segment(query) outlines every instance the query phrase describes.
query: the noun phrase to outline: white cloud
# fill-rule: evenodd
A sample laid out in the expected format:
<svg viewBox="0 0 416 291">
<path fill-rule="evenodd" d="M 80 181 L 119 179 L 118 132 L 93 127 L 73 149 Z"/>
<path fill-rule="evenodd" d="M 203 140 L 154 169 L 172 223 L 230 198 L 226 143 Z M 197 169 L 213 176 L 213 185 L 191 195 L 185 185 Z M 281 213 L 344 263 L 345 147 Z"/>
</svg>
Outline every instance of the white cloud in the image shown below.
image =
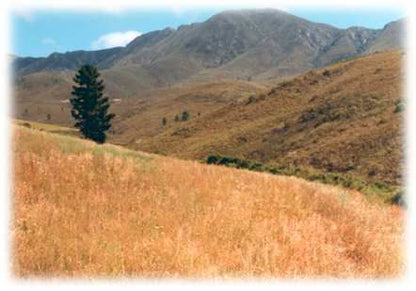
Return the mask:
<svg viewBox="0 0 416 291">
<path fill-rule="evenodd" d="M 46 38 L 42 39 L 42 44 L 47 45 L 55 45 L 57 44 L 55 40 L 51 38 Z"/>
<path fill-rule="evenodd" d="M 27 8 L 23 7 L 18 7 L 12 10 L 14 15 L 19 17 L 23 19 L 27 22 L 34 22 L 34 15 L 33 11 Z"/>
<path fill-rule="evenodd" d="M 141 35 L 141 33 L 137 31 L 128 31 L 124 32 L 116 32 L 107 34 L 100 37 L 96 40 L 91 43 L 91 48 L 95 50 L 127 45 L 130 42 L 137 37 Z"/>
</svg>

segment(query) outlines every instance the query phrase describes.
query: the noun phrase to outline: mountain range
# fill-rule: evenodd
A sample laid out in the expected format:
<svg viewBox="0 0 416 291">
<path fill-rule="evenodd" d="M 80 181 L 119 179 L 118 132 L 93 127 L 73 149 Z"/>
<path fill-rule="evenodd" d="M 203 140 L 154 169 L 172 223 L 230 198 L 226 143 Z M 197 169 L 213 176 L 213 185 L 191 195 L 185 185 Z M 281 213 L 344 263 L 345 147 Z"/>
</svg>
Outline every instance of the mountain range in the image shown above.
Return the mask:
<svg viewBox="0 0 416 291">
<path fill-rule="evenodd" d="M 266 80 L 296 74 L 315 68 L 324 66 L 345 59 L 378 51 L 393 49 L 403 47 L 403 20 L 387 23 L 383 29 L 370 29 L 362 27 L 351 27 L 343 30 L 326 24 L 315 23 L 278 10 L 264 9 L 262 10 L 243 10 L 227 11 L 214 15 L 205 22 L 179 26 L 178 29 L 168 28 L 147 33 L 136 38 L 125 47 L 118 47 L 95 51 L 78 51 L 63 53 L 53 53 L 46 58 L 16 57 L 13 63 L 16 74 L 22 76 L 40 72 L 55 72 L 76 71 L 81 64 L 90 63 L 105 71 L 110 78 L 122 71 L 126 78 L 135 79 L 139 88 L 146 89 L 175 84 L 180 81 L 205 81 L 227 79 Z"/>
</svg>

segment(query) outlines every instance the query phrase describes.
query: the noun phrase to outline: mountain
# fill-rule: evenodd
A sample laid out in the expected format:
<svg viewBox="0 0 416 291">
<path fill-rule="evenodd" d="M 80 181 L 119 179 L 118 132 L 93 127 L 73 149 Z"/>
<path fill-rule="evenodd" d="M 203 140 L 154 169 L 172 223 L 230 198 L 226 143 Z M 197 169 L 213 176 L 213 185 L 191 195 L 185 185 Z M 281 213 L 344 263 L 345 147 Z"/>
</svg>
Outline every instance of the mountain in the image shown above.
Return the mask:
<svg viewBox="0 0 416 291">
<path fill-rule="evenodd" d="M 38 72 L 65 71 L 73 71 L 85 63 L 91 63 L 103 70 L 109 70 L 109 75 L 117 75 L 120 71 L 143 84 L 144 89 L 168 85 L 187 79 L 207 81 L 212 79 L 229 78 L 233 79 L 240 78 L 261 80 L 297 74 L 307 70 L 327 65 L 340 60 L 380 50 L 386 50 L 402 46 L 403 28 L 402 21 L 387 24 L 382 30 L 354 27 L 346 29 L 339 29 L 329 25 L 312 22 L 278 10 L 265 9 L 261 10 L 246 10 L 226 11 L 213 16 L 205 22 L 180 26 L 177 30 L 169 28 L 141 35 L 124 47 L 95 51 L 80 51 L 64 53 L 54 53 L 46 58 L 18 58 L 14 63 L 16 73 L 20 76 Z"/>
<path fill-rule="evenodd" d="M 78 51 L 63 53 L 53 53 L 46 58 L 36 58 L 30 57 L 20 58 L 16 58 L 14 64 L 16 71 L 19 75 L 26 75 L 32 73 L 44 71 L 75 71 L 82 65 L 86 63 L 98 64 L 106 60 L 110 59 L 123 49 L 120 47 L 96 51 Z"/>
<path fill-rule="evenodd" d="M 372 53 L 378 51 L 386 50 L 391 49 L 399 49 L 404 47 L 404 40 L 403 36 L 405 27 L 404 26 L 404 20 L 401 20 L 392 22 L 386 24 L 384 28 L 379 33 L 378 37 L 370 44 L 366 50 L 368 53 Z"/>
</svg>

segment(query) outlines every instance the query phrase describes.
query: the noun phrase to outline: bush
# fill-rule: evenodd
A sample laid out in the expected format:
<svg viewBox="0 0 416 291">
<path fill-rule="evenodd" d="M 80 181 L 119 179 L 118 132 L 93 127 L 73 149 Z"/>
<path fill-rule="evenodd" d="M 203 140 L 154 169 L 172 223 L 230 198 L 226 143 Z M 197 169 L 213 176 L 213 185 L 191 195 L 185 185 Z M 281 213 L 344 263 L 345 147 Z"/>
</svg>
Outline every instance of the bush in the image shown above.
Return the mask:
<svg viewBox="0 0 416 291">
<path fill-rule="evenodd" d="M 398 103 L 400 104 L 397 104 L 395 108 L 394 113 L 399 113 L 403 111 L 404 111 L 404 104 L 402 103 Z"/>
<path fill-rule="evenodd" d="M 337 108 L 330 104 L 326 103 L 317 108 L 310 108 L 302 112 L 300 118 L 300 122 L 304 123 L 311 121 L 315 121 L 315 127 L 327 122 L 330 122 L 338 120 L 342 118 L 350 118 L 354 113 L 354 108 L 347 108 L 346 110 L 339 108 Z"/>
<path fill-rule="evenodd" d="M 215 156 L 212 155 L 208 156 L 206 163 L 207 161 L 207 164 L 216 164 L 218 160 L 219 159 Z"/>
<path fill-rule="evenodd" d="M 406 207 L 406 204 L 404 196 L 404 191 L 398 191 L 396 195 L 391 198 L 391 203 L 397 205 L 404 207 Z"/>
<path fill-rule="evenodd" d="M 373 169 L 368 172 L 368 176 L 373 177 L 377 175 L 377 170 L 375 169 Z"/>
<path fill-rule="evenodd" d="M 184 121 L 186 121 L 190 119 L 190 115 L 188 111 L 183 111 L 181 116 L 181 120 Z"/>
<path fill-rule="evenodd" d="M 301 121 L 302 123 L 310 121 L 316 119 L 317 115 L 313 109 L 308 109 L 310 110 L 307 110 L 303 112 L 302 111 L 301 117 Z"/>
<path fill-rule="evenodd" d="M 329 70 L 325 70 L 322 74 L 322 75 L 327 77 L 331 75 L 331 72 Z"/>
<path fill-rule="evenodd" d="M 221 156 L 209 155 L 206 161 L 207 164 L 214 164 L 228 166 L 232 167 L 239 168 L 247 169 L 255 171 L 262 171 L 266 168 L 260 163 L 246 160 L 235 158 L 223 156 Z"/>
</svg>

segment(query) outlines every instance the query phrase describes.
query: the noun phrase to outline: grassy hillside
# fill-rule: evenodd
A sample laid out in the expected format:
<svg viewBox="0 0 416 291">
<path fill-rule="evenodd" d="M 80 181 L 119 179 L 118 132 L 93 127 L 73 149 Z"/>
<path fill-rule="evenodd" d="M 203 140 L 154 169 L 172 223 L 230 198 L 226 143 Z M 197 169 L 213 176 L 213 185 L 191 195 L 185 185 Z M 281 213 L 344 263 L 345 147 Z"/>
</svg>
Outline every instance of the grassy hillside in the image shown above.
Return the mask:
<svg viewBox="0 0 416 291">
<path fill-rule="evenodd" d="M 139 150 L 190 159 L 206 159 L 210 154 L 256 161 L 267 166 L 279 166 L 297 168 L 304 172 L 301 177 L 334 174 L 345 176 L 349 180 L 358 182 L 387 197 L 394 195 L 402 185 L 403 140 L 402 142 L 404 105 L 402 94 L 403 75 L 402 70 L 403 53 L 399 51 L 390 51 L 349 60 L 295 77 L 261 83 L 239 80 L 225 80 L 206 83 L 185 83 L 163 89 L 130 93 L 112 103 L 112 110 L 117 116 L 109 136 L 109 142 Z M 18 87 L 16 114 L 20 119 L 66 125 L 72 125 L 69 104 L 56 97 L 53 92 L 65 89 L 69 84 L 56 82 L 52 91 L 42 91 L 46 79 L 35 80 L 38 90 L 32 95 L 34 83 L 22 81 L 26 85 Z M 189 111 L 191 118 L 185 122 L 174 120 L 176 115 L 180 116 L 183 111 Z M 164 117 L 167 122 L 166 126 L 161 123 Z M 117 83 L 127 89 L 127 84 Z M 109 82 L 109 89 L 116 83 Z M 44 92 L 42 100 L 40 92 Z"/>
<path fill-rule="evenodd" d="M 44 276 L 71 276 L 84 277 L 117 276 L 162 277 L 253 277 L 343 277 L 366 278 L 394 277 L 402 273 L 403 262 L 402 246 L 403 230 L 403 210 L 399 207 L 369 202 L 358 193 L 290 177 L 282 177 L 216 166 L 202 165 L 198 163 L 136 152 L 112 145 L 99 146 L 87 141 L 15 125 L 13 149 L 14 156 L 13 237 L 13 267 L 17 277 Z"/>
<path fill-rule="evenodd" d="M 395 51 L 375 54 L 342 62 L 278 83 L 271 88 L 260 93 L 233 101 L 216 110 L 185 122 L 172 123 L 152 136 L 137 134 L 137 141 L 128 145 L 136 149 L 172 155 L 183 158 L 204 159 L 211 154 L 254 160 L 269 165 L 284 165 L 307 166 L 321 171 L 340 173 L 358 177 L 370 183 L 379 182 L 391 185 L 400 185 L 403 159 L 402 140 L 403 129 L 402 68 L 402 52 Z M 131 118 L 138 124 L 142 124 L 140 114 Z"/>
<path fill-rule="evenodd" d="M 107 90 L 111 99 L 118 99 L 111 104 L 111 111 L 116 114 L 114 125 L 109 137 L 111 142 L 126 145 L 135 143 L 138 138 L 150 138 L 161 133 L 168 127 L 179 126 L 183 123 L 175 123 L 173 118 L 186 110 L 190 112 L 192 118 L 209 114 L 236 100 L 245 100 L 250 95 L 262 92 L 267 86 L 250 82 L 234 80 L 236 81 L 223 81 L 207 83 L 185 84 L 164 89 L 148 91 L 137 90 L 133 93 L 125 94 L 121 96 L 111 94 L 112 90 Z M 49 80 L 46 75 L 40 76 L 35 80 L 32 75 L 28 77 L 23 77 L 21 81 L 24 86 L 18 86 L 15 95 L 15 117 L 21 120 L 32 121 L 43 123 L 56 124 L 68 127 L 72 126 L 74 122 L 70 112 L 69 95 L 71 88 L 70 83 L 61 81 L 54 83 L 53 90 L 47 90 Z M 167 120 L 167 127 L 162 127 L 162 120 L 165 116 Z M 37 83 L 37 92 L 32 90 Z M 106 82 L 107 88 L 113 87 Z M 107 81 L 104 73 L 103 79 Z M 57 75 L 57 79 L 62 78 Z M 50 120 L 47 119 L 50 114 Z"/>
</svg>

